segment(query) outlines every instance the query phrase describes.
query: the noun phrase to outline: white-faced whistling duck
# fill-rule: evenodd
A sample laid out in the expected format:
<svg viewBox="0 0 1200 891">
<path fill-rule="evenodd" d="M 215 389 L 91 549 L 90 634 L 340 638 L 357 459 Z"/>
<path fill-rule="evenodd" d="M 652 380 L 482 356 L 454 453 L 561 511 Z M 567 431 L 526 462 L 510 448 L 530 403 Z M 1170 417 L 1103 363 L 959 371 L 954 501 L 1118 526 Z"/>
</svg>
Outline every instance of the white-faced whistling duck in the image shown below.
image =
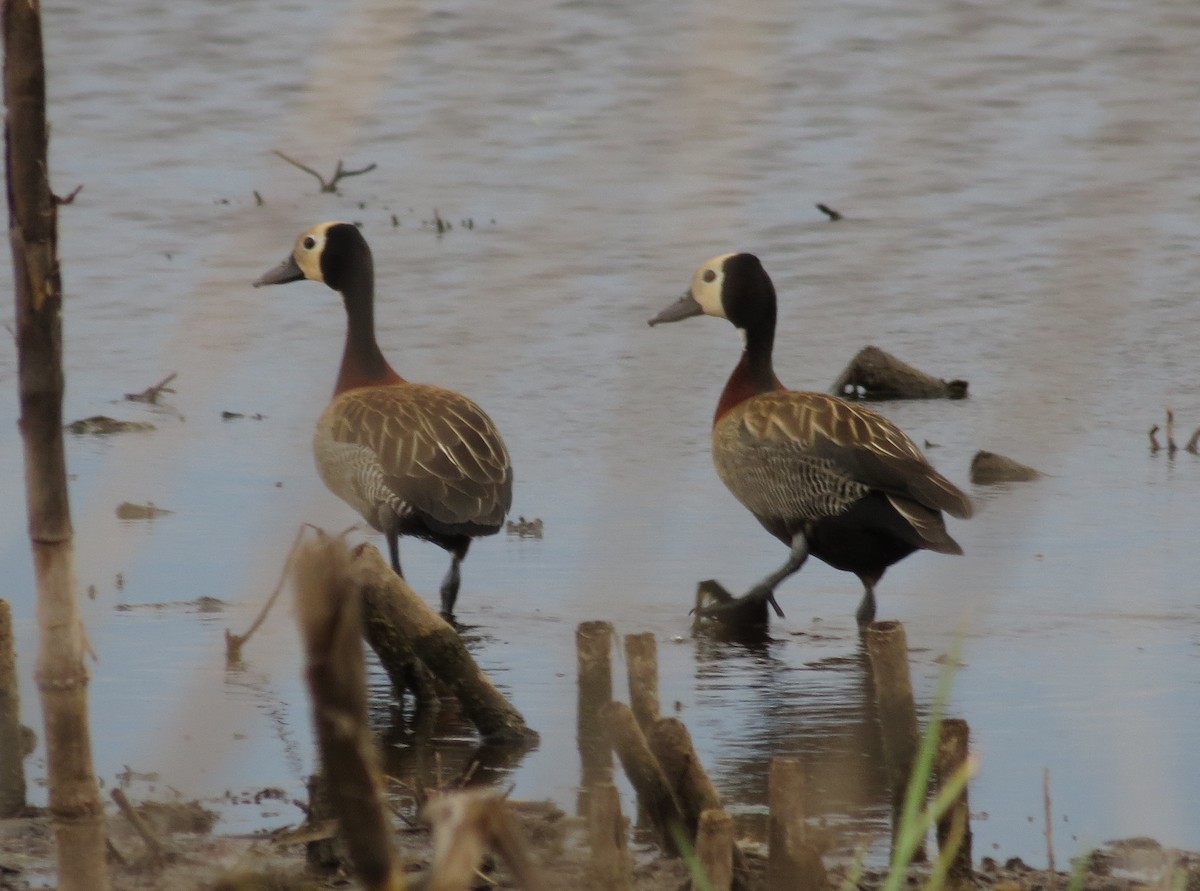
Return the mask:
<svg viewBox="0 0 1200 891">
<path fill-rule="evenodd" d="M 341 294 L 347 315 L 346 341 L 333 398 L 317 422 L 313 450 L 320 476 L 329 489 L 360 513 L 371 526 L 386 536 L 392 567 L 402 577 L 397 538 L 411 535 L 434 543 L 451 553 L 451 563 L 440 589 L 443 615 L 452 615 L 460 583 L 460 565 L 473 538 L 499 532 L 511 503 L 513 474 L 507 449 L 491 420 L 474 402 L 452 390 L 403 380 L 387 362 L 377 344 L 373 321 L 374 277 L 372 255 L 364 237 L 353 224 L 326 221 L 299 235 L 293 251 L 281 264 L 254 282 L 255 287 L 307 279 L 323 283 Z"/>
<path fill-rule="evenodd" d="M 688 293 L 649 322 L 653 325 L 705 314 L 728 320 L 744 334 L 744 350 L 719 399 L 712 428 L 712 453 L 717 472 L 727 487 L 767 530 L 792 548 L 786 562 L 740 598 L 700 610 L 701 614 L 731 624 L 765 623 L 767 603 L 782 617 L 773 593 L 776 586 L 799 569 L 810 554 L 838 569 L 855 573 L 866 589 L 856 614 L 860 628 L 872 623 L 875 613 L 874 588 L 888 567 L 918 549 L 961 555 L 961 548 L 946 531 L 942 511 L 964 519 L 972 514 L 971 500 L 930 465 L 913 441 L 888 419 L 867 408 L 821 393 L 786 390 L 773 371 L 772 353 L 776 322 L 776 293 L 770 279 L 755 255 L 734 252 L 713 258 L 697 269 Z"/>
</svg>

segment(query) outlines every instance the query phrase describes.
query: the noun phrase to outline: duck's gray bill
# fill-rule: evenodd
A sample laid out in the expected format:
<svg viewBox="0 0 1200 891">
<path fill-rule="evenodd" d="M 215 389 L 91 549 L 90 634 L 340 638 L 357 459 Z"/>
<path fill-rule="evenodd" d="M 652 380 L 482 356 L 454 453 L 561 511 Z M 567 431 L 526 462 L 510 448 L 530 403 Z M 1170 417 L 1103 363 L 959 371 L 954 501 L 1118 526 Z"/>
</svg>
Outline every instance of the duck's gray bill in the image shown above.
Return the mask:
<svg viewBox="0 0 1200 891">
<path fill-rule="evenodd" d="M 255 288 L 265 285 L 280 284 L 302 280 L 305 276 L 296 262 L 293 255 L 289 255 L 282 263 L 265 273 L 252 283 Z"/>
<path fill-rule="evenodd" d="M 672 322 L 702 314 L 703 310 L 699 303 L 694 299 L 689 291 L 677 301 L 648 321 L 650 326 L 662 323 Z"/>
</svg>

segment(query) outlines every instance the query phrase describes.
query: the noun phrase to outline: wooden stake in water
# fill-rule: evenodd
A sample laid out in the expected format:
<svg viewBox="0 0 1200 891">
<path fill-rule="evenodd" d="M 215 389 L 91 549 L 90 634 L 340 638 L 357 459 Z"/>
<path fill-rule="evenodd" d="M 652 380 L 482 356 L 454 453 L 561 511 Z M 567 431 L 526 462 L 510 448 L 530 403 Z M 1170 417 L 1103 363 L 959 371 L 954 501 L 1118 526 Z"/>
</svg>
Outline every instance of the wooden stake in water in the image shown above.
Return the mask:
<svg viewBox="0 0 1200 891">
<path fill-rule="evenodd" d="M 887 769 L 892 800 L 892 833 L 894 842 L 899 825 L 908 783 L 919 744 L 918 728 L 907 653 L 906 637 L 903 626 L 898 621 L 877 621 L 868 626 L 866 638 L 879 715 L 885 761 Z M 914 853 L 913 860 L 919 862 L 925 859 L 924 845 L 920 844 Z"/>
<path fill-rule="evenodd" d="M 16 673 L 11 610 L 7 600 L 0 599 L 0 818 L 16 817 L 26 808 L 26 786 L 23 768 L 23 752 L 18 685 Z"/>
<path fill-rule="evenodd" d="M 731 815 L 719 808 L 704 810 L 699 819 L 695 847 L 696 857 L 699 869 L 707 881 L 704 885 L 693 879 L 692 891 L 730 891 L 733 883 L 733 871 L 735 846 L 733 821 Z"/>
<path fill-rule="evenodd" d="M 611 750 L 599 716 L 600 709 L 612 700 L 611 654 L 613 631 L 612 624 L 601 621 L 588 621 L 579 624 L 576 631 L 578 674 L 577 743 L 581 761 L 580 795 L 577 804 L 577 814 L 585 817 L 590 811 L 587 800 L 588 790 L 595 786 L 612 781 L 612 763 Z"/>
<path fill-rule="evenodd" d="M 621 813 L 618 791 L 612 783 L 600 783 L 593 787 L 590 793 L 589 834 L 591 850 L 589 876 L 593 887 L 618 891 L 628 891 L 631 887 L 631 863 L 626 844 L 626 825 Z"/>
<path fill-rule="evenodd" d="M 648 743 L 680 805 L 689 836 L 694 837 L 697 832 L 701 814 L 705 811 L 722 807 L 718 794 L 696 753 L 686 726 L 677 718 L 662 718 L 655 722 L 647 737 Z"/>
<path fill-rule="evenodd" d="M 960 884 L 967 882 L 972 879 L 972 836 L 969 814 L 968 791 L 965 784 L 960 794 L 938 821 L 936 832 L 940 855 L 945 856 L 948 849 L 954 851 L 947 876 Z M 944 785 L 959 772 L 967 769 L 969 750 L 969 728 L 966 721 L 959 719 L 944 719 L 940 725 L 939 741 L 935 759 L 935 770 L 939 784 Z"/>
<path fill-rule="evenodd" d="M 629 682 L 630 704 L 636 719 L 644 733 L 649 733 L 659 714 L 657 648 L 654 633 L 626 634 L 624 641 Z"/>
<path fill-rule="evenodd" d="M 671 785 L 638 726 L 630 708 L 622 702 L 610 702 L 601 710 L 600 715 L 605 731 L 618 755 L 624 770 L 638 797 L 639 803 L 654 824 L 664 851 L 670 856 L 677 856 L 679 852 L 677 840 L 678 833 L 687 833 L 681 808 Z"/>
<path fill-rule="evenodd" d="M 769 771 L 768 801 L 770 810 L 769 829 L 768 891 L 818 891 L 825 887 L 826 873 L 818 852 L 808 841 L 803 802 L 805 780 L 800 760 L 792 757 L 776 757 L 771 760 Z"/>
</svg>

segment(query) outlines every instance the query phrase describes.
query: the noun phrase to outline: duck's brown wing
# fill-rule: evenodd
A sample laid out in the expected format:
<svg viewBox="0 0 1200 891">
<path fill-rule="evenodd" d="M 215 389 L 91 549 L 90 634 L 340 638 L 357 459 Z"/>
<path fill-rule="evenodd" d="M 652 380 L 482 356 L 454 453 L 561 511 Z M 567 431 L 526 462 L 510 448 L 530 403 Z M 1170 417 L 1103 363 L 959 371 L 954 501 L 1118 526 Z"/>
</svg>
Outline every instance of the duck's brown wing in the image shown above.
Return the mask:
<svg viewBox="0 0 1200 891">
<path fill-rule="evenodd" d="M 811 518 L 836 514 L 871 488 L 933 511 L 944 510 L 955 516 L 969 517 L 973 511 L 969 498 L 931 466 L 911 439 L 889 420 L 870 409 L 823 394 L 783 390 L 757 395 L 736 408 L 714 428 L 714 457 L 722 470 L 718 450 L 727 452 L 722 477 L 741 501 L 755 513 Z"/>
<path fill-rule="evenodd" d="M 374 458 L 355 469 L 354 480 L 360 498 L 376 505 L 385 501 L 416 514 L 435 531 L 451 534 L 479 534 L 498 530 L 511 504 L 513 474 L 507 449 L 490 418 L 473 402 L 456 392 L 429 385 L 404 383 L 396 386 L 359 388 L 337 396 L 321 419 L 334 443 L 358 448 L 339 450 L 344 454 L 369 452 Z"/>
</svg>

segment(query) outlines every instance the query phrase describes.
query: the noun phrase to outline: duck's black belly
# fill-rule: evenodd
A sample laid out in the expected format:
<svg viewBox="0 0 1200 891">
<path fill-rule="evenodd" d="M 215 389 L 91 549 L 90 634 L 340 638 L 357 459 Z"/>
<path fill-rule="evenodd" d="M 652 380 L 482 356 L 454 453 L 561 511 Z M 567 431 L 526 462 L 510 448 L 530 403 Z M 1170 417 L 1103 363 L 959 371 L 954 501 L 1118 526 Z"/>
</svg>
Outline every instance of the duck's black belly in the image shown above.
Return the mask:
<svg viewBox="0 0 1200 891">
<path fill-rule="evenodd" d="M 805 532 L 810 554 L 835 568 L 860 574 L 876 575 L 921 547 L 914 530 L 895 509 L 884 494 L 872 490 L 840 514 L 807 521 L 783 522 L 759 518 L 766 529 L 789 545 L 797 532 Z"/>
</svg>

